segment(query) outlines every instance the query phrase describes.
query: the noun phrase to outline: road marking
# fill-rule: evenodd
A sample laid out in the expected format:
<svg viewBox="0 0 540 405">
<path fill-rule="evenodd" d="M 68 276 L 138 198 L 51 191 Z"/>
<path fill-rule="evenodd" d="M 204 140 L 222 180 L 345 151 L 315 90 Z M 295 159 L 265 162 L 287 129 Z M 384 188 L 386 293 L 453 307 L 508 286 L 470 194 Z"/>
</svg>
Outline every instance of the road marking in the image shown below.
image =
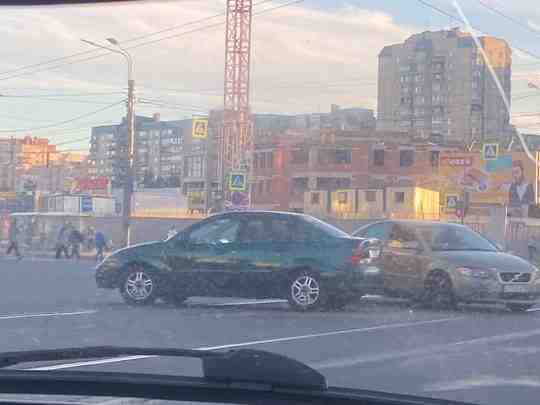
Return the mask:
<svg viewBox="0 0 540 405">
<path fill-rule="evenodd" d="M 498 343 L 519 339 L 523 339 L 533 337 L 540 335 L 540 329 L 534 329 L 529 331 L 517 332 L 476 338 L 436 345 L 433 345 L 417 349 L 413 349 L 405 351 L 395 351 L 371 355 L 366 355 L 333 359 L 328 361 L 310 364 L 310 366 L 317 369 L 340 368 L 355 366 L 361 364 L 382 362 L 385 361 L 393 361 L 406 358 L 439 355 L 455 352 L 462 354 L 461 348 L 466 345 Z"/>
<path fill-rule="evenodd" d="M 278 299 L 268 299 L 266 300 L 259 300 L 243 301 L 231 302 L 219 303 L 215 303 L 207 304 L 209 306 L 219 306 L 217 307 L 231 306 L 254 305 L 263 304 L 286 303 L 287 301 L 288 300 Z M 206 304 L 202 304 L 197 303 L 196 305 L 205 305 L 206 307 Z"/>
<path fill-rule="evenodd" d="M 55 365 L 51 366 L 38 367 L 27 369 L 34 371 L 49 371 L 80 367 L 85 366 L 89 366 L 106 364 L 127 361 L 156 357 L 157 356 L 139 355 L 135 355 L 133 356 L 128 356 L 113 358 L 103 359 L 91 361 L 84 361 L 72 363 Z"/>
<path fill-rule="evenodd" d="M 82 310 L 84 311 L 68 312 L 61 312 L 47 313 L 25 314 L 1 315 L 0 316 L 0 320 L 22 319 L 27 318 L 33 318 L 52 317 L 73 316 L 80 315 L 93 314 L 99 312 L 96 310 Z"/>
<path fill-rule="evenodd" d="M 484 388 L 489 387 L 514 386 L 538 388 L 540 387 L 540 380 L 530 376 L 521 376 L 509 378 L 499 377 L 492 375 L 487 375 L 485 376 L 475 376 L 470 378 L 451 381 L 447 381 L 430 384 L 424 387 L 423 391 L 433 392 L 446 391 L 462 391 L 480 387 Z"/>
<path fill-rule="evenodd" d="M 423 321 L 411 322 L 388 324 L 384 324 L 370 327 L 331 331 L 310 334 L 250 341 L 237 343 L 214 346 L 207 346 L 196 348 L 194 350 L 216 350 L 236 348 L 250 346 L 277 343 L 296 341 L 324 337 L 369 332 L 390 329 L 412 327 L 461 320 L 465 318 L 457 317 L 455 318 L 445 318 Z M 44 371 L 48 371 L 87 366 L 116 363 L 135 360 L 157 357 L 158 356 L 142 355 L 138 356 L 127 356 L 97 360 L 54 365 L 34 368 L 28 370 Z"/>
</svg>

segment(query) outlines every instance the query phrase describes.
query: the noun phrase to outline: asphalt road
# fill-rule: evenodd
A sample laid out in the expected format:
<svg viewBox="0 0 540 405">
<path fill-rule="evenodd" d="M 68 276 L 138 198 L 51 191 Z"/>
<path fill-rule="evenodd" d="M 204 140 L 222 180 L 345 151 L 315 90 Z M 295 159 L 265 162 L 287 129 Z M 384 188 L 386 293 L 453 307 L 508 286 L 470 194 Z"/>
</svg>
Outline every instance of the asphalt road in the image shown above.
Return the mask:
<svg viewBox="0 0 540 405">
<path fill-rule="evenodd" d="M 95 287 L 91 264 L 63 261 L 26 259 L 21 262 L 0 258 L 0 351 L 6 351 L 96 345 L 119 345 L 188 348 L 224 348 L 247 347 L 269 350 L 293 357 L 318 369 L 327 377 L 329 385 L 343 386 L 454 399 L 490 404 L 537 404 L 540 396 L 540 308 L 524 314 L 513 314 L 500 307 L 464 307 L 457 311 L 414 310 L 408 303 L 374 298 L 363 299 L 340 312 L 295 313 L 282 303 L 257 303 L 236 299 L 190 299 L 185 307 L 179 308 L 160 304 L 150 307 L 130 307 L 123 303 L 116 291 L 100 290 Z M 23 368 L 75 369 L 129 371 L 201 375 L 200 364 L 194 360 L 163 358 L 120 359 L 106 360 L 23 365 Z M 84 399 L 89 403 L 104 403 L 95 399 Z"/>
</svg>

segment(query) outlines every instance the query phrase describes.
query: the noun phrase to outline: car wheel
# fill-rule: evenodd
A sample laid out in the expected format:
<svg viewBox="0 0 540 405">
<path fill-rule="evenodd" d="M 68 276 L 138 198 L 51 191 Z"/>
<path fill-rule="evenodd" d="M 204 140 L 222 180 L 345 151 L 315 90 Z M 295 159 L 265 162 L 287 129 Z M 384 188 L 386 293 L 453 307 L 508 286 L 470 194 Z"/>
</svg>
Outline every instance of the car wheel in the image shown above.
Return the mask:
<svg viewBox="0 0 540 405">
<path fill-rule="evenodd" d="M 533 306 L 535 304 L 515 304 L 509 303 L 511 304 L 506 304 L 506 306 L 510 311 L 515 312 L 525 312 Z"/>
<path fill-rule="evenodd" d="M 141 305 L 152 304 L 157 297 L 157 281 L 156 277 L 153 273 L 148 271 L 145 267 L 136 263 L 134 263 L 129 265 L 120 285 L 120 292 L 123 298 L 128 304 Z"/>
<path fill-rule="evenodd" d="M 430 274 L 426 280 L 422 300 L 423 305 L 435 309 L 451 309 L 456 308 L 457 305 L 450 277 L 444 272 L 438 271 Z"/>
<path fill-rule="evenodd" d="M 292 308 L 302 311 L 314 310 L 320 306 L 322 302 L 320 282 L 320 279 L 316 273 L 309 271 L 302 271 L 294 274 L 289 281 L 288 301 Z"/>
</svg>

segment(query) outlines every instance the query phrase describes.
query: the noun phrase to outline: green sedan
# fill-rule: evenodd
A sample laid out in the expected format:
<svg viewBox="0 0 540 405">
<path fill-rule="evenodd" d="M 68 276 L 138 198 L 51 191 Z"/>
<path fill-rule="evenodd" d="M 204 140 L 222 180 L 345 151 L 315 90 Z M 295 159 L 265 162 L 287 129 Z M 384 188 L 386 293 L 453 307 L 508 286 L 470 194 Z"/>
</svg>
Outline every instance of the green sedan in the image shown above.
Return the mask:
<svg viewBox="0 0 540 405">
<path fill-rule="evenodd" d="M 534 265 L 519 257 L 503 252 L 487 239 L 463 225 L 437 222 L 411 221 L 395 221 L 389 220 L 366 225 L 354 232 L 354 236 L 368 238 L 377 238 L 383 241 L 383 248 L 381 264 L 384 276 L 384 287 L 386 294 L 417 299 L 428 305 L 438 307 L 453 307 L 459 302 L 470 303 L 502 303 L 513 311 L 524 311 L 533 306 L 540 296 L 540 272 Z"/>
<path fill-rule="evenodd" d="M 307 310 L 323 306 L 342 307 L 353 298 L 366 294 L 380 292 L 382 288 L 382 274 L 377 265 L 380 258 L 380 245 L 379 241 L 353 237 L 324 222 L 306 215 L 278 212 L 263 212 L 251 211 L 218 214 L 195 224 L 163 241 L 150 242 L 118 250 L 96 267 L 96 280 L 99 288 L 118 288 L 126 302 L 133 304 L 148 304 L 159 298 L 177 304 L 192 296 L 227 296 L 251 298 L 286 298 L 294 309 Z"/>
</svg>

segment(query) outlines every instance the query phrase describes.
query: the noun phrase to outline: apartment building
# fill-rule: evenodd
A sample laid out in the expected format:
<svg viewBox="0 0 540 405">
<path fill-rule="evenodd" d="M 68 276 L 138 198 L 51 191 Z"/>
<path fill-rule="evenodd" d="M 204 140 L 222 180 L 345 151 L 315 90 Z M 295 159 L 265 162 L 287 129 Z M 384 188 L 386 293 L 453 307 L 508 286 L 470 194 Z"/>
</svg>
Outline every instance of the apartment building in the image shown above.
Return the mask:
<svg viewBox="0 0 540 405">
<path fill-rule="evenodd" d="M 135 159 L 134 163 L 136 182 L 140 187 L 179 186 L 183 165 L 182 157 L 184 136 L 191 131 L 191 120 L 162 121 L 159 114 L 155 114 L 151 117 L 137 116 L 135 120 Z M 125 160 L 127 141 L 127 123 L 124 118 L 121 124 L 93 127 L 91 133 L 89 163 L 89 175 L 95 177 L 111 177 L 113 187 L 122 187 L 124 179 L 126 164 Z"/>
<path fill-rule="evenodd" d="M 378 55 L 378 87 L 377 128 L 383 130 L 393 130 L 416 134 L 425 139 L 431 139 L 446 144 L 464 146 L 474 141 L 495 140 L 499 141 L 508 140 L 512 131 L 509 121 L 509 113 L 482 56 L 470 34 L 454 29 L 433 32 L 429 31 L 413 35 L 402 43 L 384 47 Z M 511 50 L 504 40 L 484 35 L 480 41 L 501 84 L 507 99 L 511 100 Z"/>
<path fill-rule="evenodd" d="M 254 138 L 259 138 L 271 136 L 287 130 L 300 130 L 298 131 L 329 129 L 344 130 L 355 130 L 375 128 L 376 122 L 373 110 L 364 108 L 352 107 L 354 108 L 343 108 L 333 103 L 330 108 L 330 112 L 301 114 L 294 115 L 274 114 L 253 114 L 251 118 L 253 125 L 253 132 Z"/>
</svg>

